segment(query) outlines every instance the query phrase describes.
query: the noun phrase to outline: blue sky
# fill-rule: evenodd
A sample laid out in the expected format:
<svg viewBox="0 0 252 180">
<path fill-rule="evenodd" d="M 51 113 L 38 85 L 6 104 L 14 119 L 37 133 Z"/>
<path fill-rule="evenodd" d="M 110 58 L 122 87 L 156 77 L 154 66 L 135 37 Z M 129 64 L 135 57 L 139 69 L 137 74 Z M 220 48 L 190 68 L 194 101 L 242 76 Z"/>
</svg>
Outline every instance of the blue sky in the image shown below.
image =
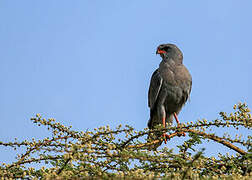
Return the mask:
<svg viewBox="0 0 252 180">
<path fill-rule="evenodd" d="M 234 103 L 245 102 L 252 107 L 251 85 L 248 79 L 252 77 L 251 69 L 252 61 L 251 47 L 252 37 L 251 10 L 252 2 L 248 0 L 241 1 L 235 0 L 178 1 L 166 0 L 155 1 L 147 0 L 135 1 L 131 0 L 123 1 L 114 0 L 108 1 L 88 0 L 65 1 L 67 0 L 43 1 L 6 1 L 0 1 L 0 118 L 1 122 L 0 131 L 0 141 L 10 141 L 17 137 L 21 140 L 34 138 L 42 138 L 49 135 L 45 129 L 37 127 L 28 120 L 39 112 L 44 118 L 54 118 L 65 125 L 72 125 L 74 129 L 79 130 L 91 129 L 105 125 L 115 126 L 121 124 L 128 124 L 138 129 L 146 127 L 149 116 L 149 110 L 147 104 L 147 95 L 150 78 L 153 71 L 157 68 L 161 58 L 155 55 L 156 47 L 162 43 L 175 43 L 182 51 L 184 55 L 184 63 L 192 74 L 193 84 L 190 102 L 183 109 L 179 116 L 181 122 L 194 121 L 200 118 L 213 119 L 217 118 L 220 111 L 231 111 Z M 0 161 L 13 161 L 13 152 L 1 147 Z M 211 148 L 209 154 L 228 150 L 218 145 L 214 152 Z M 168 146 L 173 147 L 173 141 Z"/>
</svg>

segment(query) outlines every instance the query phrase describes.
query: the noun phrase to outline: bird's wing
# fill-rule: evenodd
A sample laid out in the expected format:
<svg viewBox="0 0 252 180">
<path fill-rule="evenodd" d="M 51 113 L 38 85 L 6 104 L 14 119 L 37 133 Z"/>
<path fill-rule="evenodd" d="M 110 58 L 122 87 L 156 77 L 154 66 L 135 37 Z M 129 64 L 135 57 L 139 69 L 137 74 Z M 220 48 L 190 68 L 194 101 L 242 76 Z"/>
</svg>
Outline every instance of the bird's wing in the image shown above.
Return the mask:
<svg viewBox="0 0 252 180">
<path fill-rule="evenodd" d="M 183 100 L 185 103 L 188 99 L 189 98 L 192 86 L 192 81 L 187 81 L 189 82 L 185 83 L 185 88 L 183 90 Z"/>
<path fill-rule="evenodd" d="M 148 106 L 152 109 L 156 101 L 160 91 L 162 84 L 163 80 L 161 76 L 160 75 L 158 68 L 152 75 L 149 89 L 148 94 Z"/>
<path fill-rule="evenodd" d="M 183 100 L 183 103 L 185 103 L 189 97 L 191 91 L 192 85 L 192 80 L 191 76 L 189 72 L 185 66 L 179 66 L 181 67 L 177 69 L 178 74 L 179 78 L 179 83 L 183 93 L 183 98 L 182 96 Z"/>
</svg>

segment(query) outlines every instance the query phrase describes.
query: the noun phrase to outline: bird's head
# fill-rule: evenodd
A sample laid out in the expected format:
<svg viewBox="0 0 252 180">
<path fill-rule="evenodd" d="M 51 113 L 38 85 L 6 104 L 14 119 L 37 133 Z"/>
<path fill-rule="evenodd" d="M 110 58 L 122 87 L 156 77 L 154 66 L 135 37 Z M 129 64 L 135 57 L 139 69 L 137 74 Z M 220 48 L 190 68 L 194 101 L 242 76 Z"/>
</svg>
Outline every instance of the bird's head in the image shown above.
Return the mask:
<svg viewBox="0 0 252 180">
<path fill-rule="evenodd" d="M 157 47 L 157 49 L 156 54 L 160 54 L 160 55 L 164 61 L 167 61 L 172 60 L 176 62 L 177 63 L 182 63 L 183 59 L 183 55 L 181 51 L 176 45 L 172 44 L 162 44 Z"/>
</svg>

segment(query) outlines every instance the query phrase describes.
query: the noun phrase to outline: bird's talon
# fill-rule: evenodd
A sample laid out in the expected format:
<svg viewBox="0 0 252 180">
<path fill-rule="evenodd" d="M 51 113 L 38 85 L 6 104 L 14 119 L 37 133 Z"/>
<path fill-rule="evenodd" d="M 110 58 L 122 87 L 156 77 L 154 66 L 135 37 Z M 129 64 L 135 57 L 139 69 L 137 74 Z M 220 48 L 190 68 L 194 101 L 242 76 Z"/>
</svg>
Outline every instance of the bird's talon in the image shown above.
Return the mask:
<svg viewBox="0 0 252 180">
<path fill-rule="evenodd" d="M 167 142 L 167 138 L 165 137 L 170 136 L 165 133 L 163 135 L 165 143 L 166 144 Z"/>
<path fill-rule="evenodd" d="M 171 139 L 170 135 L 165 134 L 167 140 L 168 138 L 170 140 Z"/>
<path fill-rule="evenodd" d="M 162 135 L 164 137 L 165 145 L 167 143 L 167 139 L 170 140 L 171 139 L 170 135 L 169 135 L 165 133 Z"/>
<path fill-rule="evenodd" d="M 183 132 L 178 132 L 178 136 L 181 137 L 179 136 L 184 136 L 185 137 L 186 136 L 185 132 L 181 131 Z"/>
</svg>

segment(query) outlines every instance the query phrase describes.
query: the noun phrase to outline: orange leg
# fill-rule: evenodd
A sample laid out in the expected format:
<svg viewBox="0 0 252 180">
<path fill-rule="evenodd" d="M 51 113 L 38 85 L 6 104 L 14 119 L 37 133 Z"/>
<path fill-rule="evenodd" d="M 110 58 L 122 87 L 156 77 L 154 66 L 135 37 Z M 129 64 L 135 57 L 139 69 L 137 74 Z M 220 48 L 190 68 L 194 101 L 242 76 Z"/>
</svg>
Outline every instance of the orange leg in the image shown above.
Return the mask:
<svg viewBox="0 0 252 180">
<path fill-rule="evenodd" d="M 164 116 L 162 119 L 162 120 L 164 128 L 166 127 L 165 118 Z M 166 133 L 163 133 L 163 137 L 165 138 L 165 145 L 167 142 L 166 137 Z"/>
<path fill-rule="evenodd" d="M 180 124 L 180 123 L 177 116 L 176 112 L 174 112 L 174 116 L 176 121 L 178 125 L 179 128 Z M 185 132 L 181 132 L 181 133 L 184 137 L 186 135 Z"/>
<path fill-rule="evenodd" d="M 167 142 L 167 138 L 170 139 L 170 136 L 165 133 L 164 132 L 162 136 L 166 139 L 164 140 L 166 145 Z M 163 117 L 162 120 L 164 128 L 166 127 L 165 117 Z"/>
<path fill-rule="evenodd" d="M 178 125 L 178 127 L 180 123 L 177 116 L 176 112 L 174 112 L 174 116 L 176 121 Z"/>
</svg>

